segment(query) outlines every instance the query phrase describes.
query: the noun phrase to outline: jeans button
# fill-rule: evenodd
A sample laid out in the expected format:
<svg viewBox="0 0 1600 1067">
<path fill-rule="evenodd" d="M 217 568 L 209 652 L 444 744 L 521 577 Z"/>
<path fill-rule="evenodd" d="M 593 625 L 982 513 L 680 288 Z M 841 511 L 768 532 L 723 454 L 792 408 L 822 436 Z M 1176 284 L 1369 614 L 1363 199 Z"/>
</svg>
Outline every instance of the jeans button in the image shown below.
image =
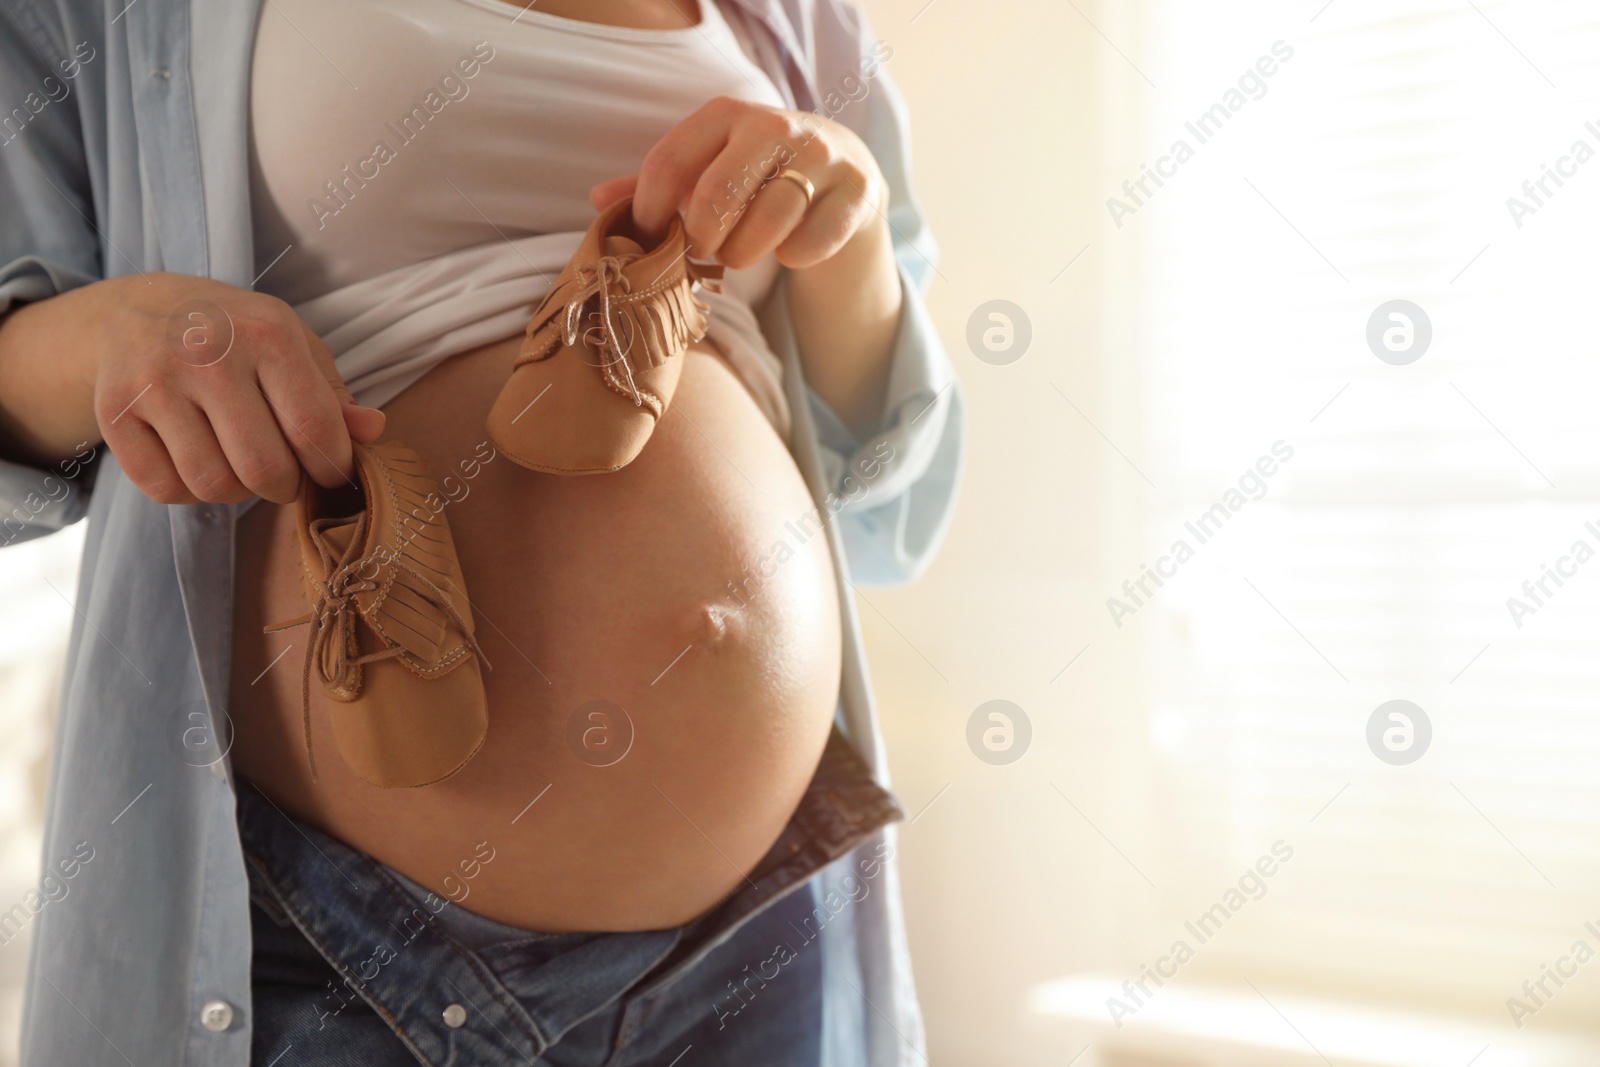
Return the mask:
<svg viewBox="0 0 1600 1067">
<path fill-rule="evenodd" d="M 445 1025 L 452 1029 L 457 1029 L 464 1025 L 467 1015 L 466 1010 L 462 1005 L 453 1003 L 448 1006 L 441 1014 Z"/>
</svg>

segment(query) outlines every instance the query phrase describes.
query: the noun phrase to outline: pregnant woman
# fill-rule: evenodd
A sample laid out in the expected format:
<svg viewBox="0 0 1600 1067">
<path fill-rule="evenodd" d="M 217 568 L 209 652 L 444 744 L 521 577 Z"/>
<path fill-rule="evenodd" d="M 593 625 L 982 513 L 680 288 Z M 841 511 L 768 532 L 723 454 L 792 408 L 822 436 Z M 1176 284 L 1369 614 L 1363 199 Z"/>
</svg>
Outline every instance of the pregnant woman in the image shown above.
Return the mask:
<svg viewBox="0 0 1600 1067">
<path fill-rule="evenodd" d="M 960 394 L 920 300 L 933 249 L 908 184 L 905 112 L 884 68 L 893 55 L 850 3 L 737 0 L 334 0 L 277 0 L 218 11 L 154 0 L 120 9 L 12 0 L 0 7 L 0 90 L 19 102 L 1 145 L 0 396 L 0 496 L 8 540 L 91 521 L 51 776 L 44 862 L 72 891 L 37 914 L 24 1032 L 24 1063 L 911 1064 L 923 1055 L 897 900 L 890 796 L 850 597 L 851 582 L 907 580 L 927 564 L 947 522 L 960 450 Z M 370 455 L 416 457 L 431 474 L 423 514 L 454 543 L 457 621 L 471 627 L 482 720 L 460 752 L 416 734 L 391 740 L 440 772 L 394 777 L 352 755 L 326 649 L 294 621 L 319 594 L 297 498 L 373 500 Z M 519 363 L 525 325 L 566 269 L 603 274 L 581 251 L 598 211 L 631 238 L 604 251 L 688 260 L 704 322 L 684 335 L 674 389 L 620 469 L 578 476 L 531 468 L 490 416 Z M 434 684 L 381 659 L 364 664 L 372 736 L 407 728 L 399 707 Z M 526 426 L 571 423 L 576 401 L 555 388 L 518 405 Z"/>
</svg>

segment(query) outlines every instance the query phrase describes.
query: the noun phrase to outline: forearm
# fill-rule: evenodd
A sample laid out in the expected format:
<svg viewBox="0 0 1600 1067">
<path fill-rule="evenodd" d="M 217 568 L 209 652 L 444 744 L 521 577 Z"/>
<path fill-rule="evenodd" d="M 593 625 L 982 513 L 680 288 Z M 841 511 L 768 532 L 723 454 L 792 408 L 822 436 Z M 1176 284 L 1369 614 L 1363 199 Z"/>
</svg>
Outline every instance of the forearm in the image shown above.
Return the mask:
<svg viewBox="0 0 1600 1067">
<path fill-rule="evenodd" d="M 814 390 L 859 437 L 875 431 L 886 397 L 891 359 L 903 297 L 888 224 L 881 214 L 855 234 L 837 254 L 811 267 L 792 271 L 788 283 L 789 308 L 806 377 Z"/>
<path fill-rule="evenodd" d="M 0 319 L 0 458 L 48 466 L 72 455 L 83 442 L 100 442 L 101 436 L 94 414 L 94 381 L 92 348 L 84 332 L 100 312 L 98 287 L 102 282 L 17 308 Z"/>
</svg>

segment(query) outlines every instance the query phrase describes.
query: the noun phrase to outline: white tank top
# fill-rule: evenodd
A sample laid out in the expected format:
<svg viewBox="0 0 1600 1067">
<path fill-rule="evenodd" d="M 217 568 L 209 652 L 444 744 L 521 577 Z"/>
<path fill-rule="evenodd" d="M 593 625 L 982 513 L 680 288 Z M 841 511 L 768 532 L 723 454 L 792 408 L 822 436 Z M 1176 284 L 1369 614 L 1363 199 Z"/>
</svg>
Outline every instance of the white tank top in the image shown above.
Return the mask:
<svg viewBox="0 0 1600 1067">
<path fill-rule="evenodd" d="M 699 0 L 700 24 L 684 29 L 648 30 L 580 22 L 494 0 L 275 0 L 263 5 L 252 60 L 250 165 L 258 290 L 286 299 L 333 349 L 346 379 L 363 403 L 384 403 L 444 358 L 518 332 L 594 217 L 588 190 L 600 181 L 637 172 L 646 152 L 671 128 L 712 97 L 729 96 L 782 107 L 783 99 L 713 0 Z M 724 294 L 700 293 L 712 306 L 712 338 L 786 436 L 787 421 L 776 364 L 749 310 L 764 299 L 779 269 L 772 256 L 728 276 Z"/>
</svg>

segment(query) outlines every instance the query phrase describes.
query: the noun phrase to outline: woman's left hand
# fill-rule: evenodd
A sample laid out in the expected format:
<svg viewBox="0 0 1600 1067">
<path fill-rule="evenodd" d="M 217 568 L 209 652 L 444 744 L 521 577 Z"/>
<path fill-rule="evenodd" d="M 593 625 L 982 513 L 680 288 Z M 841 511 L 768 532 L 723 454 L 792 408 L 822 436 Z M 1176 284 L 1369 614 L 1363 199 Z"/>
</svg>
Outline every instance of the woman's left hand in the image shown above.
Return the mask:
<svg viewBox="0 0 1600 1067">
<path fill-rule="evenodd" d="M 834 121 L 811 113 L 785 110 L 723 96 L 708 102 L 665 134 L 647 154 L 638 174 L 608 180 L 590 190 L 597 211 L 632 193 L 634 222 L 648 234 L 662 234 L 674 213 L 682 212 L 695 259 L 716 259 L 732 269 L 751 265 L 772 251 L 786 268 L 807 268 L 832 258 L 859 232 L 877 222 L 887 205 L 886 184 L 869 149 L 854 132 Z M 810 203 L 800 182 L 778 175 L 787 168 L 800 172 L 814 185 Z"/>
</svg>

